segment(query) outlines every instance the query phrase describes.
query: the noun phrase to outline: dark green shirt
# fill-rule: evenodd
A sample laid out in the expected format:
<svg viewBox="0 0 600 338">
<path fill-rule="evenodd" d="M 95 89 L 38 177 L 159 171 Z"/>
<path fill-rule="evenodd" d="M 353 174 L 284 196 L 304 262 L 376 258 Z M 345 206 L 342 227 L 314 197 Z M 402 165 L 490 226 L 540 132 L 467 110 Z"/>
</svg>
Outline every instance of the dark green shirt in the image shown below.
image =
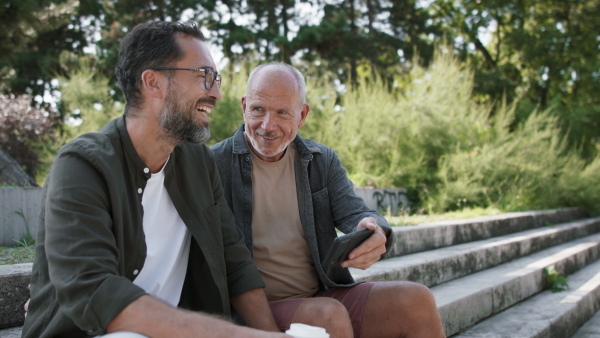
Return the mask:
<svg viewBox="0 0 600 338">
<path fill-rule="evenodd" d="M 31 282 L 31 301 L 22 337 L 83 337 L 104 334 L 108 323 L 129 304 L 146 293 L 132 282 L 145 263 L 146 247 L 142 224 L 143 210 L 141 203 L 144 190 L 151 173 L 136 153 L 125 126 L 125 118 L 121 117 L 110 122 L 98 133 L 85 134 L 70 142 L 59 152 L 46 180 L 44 197 Z M 180 302 L 180 307 L 230 316 L 230 297 L 264 285 L 224 198 L 219 176 L 212 153 L 205 146 L 185 143 L 175 147 L 165 168 L 165 186 L 176 209 L 193 236 L 187 273 Z"/>
</svg>

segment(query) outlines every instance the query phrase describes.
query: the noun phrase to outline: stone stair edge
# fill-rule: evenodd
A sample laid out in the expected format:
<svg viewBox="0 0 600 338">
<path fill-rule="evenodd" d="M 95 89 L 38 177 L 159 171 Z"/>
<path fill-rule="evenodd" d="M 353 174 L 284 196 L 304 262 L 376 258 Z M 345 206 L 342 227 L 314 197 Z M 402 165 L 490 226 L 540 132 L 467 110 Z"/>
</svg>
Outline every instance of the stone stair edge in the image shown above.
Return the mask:
<svg viewBox="0 0 600 338">
<path fill-rule="evenodd" d="M 597 311 L 590 319 L 579 328 L 571 338 L 585 338 L 600 337 L 600 311 Z"/>
<path fill-rule="evenodd" d="M 0 337 L 5 338 L 20 338 L 22 335 L 22 326 L 15 326 L 17 327 L 13 327 L 2 329 L 0 329 Z"/>
<path fill-rule="evenodd" d="M 22 264 L 0 265 L 0 300 L 2 304 L 0 307 L 0 328 L 8 328 L 23 325 L 24 313 L 23 305 L 29 296 L 29 292 L 27 286 L 30 280 L 31 270 L 33 263 L 20 263 Z M 5 337 L 4 332 L 0 331 L 0 336 Z"/>
<path fill-rule="evenodd" d="M 596 238 L 600 242 L 600 218 L 575 221 L 571 223 L 567 223 L 546 229 L 532 229 L 517 233 L 506 235 L 502 238 L 493 238 L 447 247 L 390 258 L 377 262 L 367 270 L 350 269 L 352 275 L 358 281 L 410 280 L 424 284 L 430 287 L 524 257 L 547 249 L 555 246 L 578 240 L 586 240 Z"/>
<path fill-rule="evenodd" d="M 457 338 L 476 337 L 487 337 L 516 336 L 529 338 L 546 337 L 575 337 L 576 332 L 585 325 L 590 318 L 600 319 L 600 313 L 597 313 L 600 306 L 600 273 L 600 261 L 595 261 L 583 267 L 569 276 L 569 289 L 554 293 L 548 290 L 544 290 L 501 312 L 495 314 L 463 330 L 452 336 Z M 587 327 L 597 326 L 597 322 L 592 322 Z M 600 332 L 600 327 L 596 327 L 596 333 Z M 590 332 L 595 329 L 589 328 Z"/>
<path fill-rule="evenodd" d="M 412 225 L 393 225 L 392 228 L 397 238 L 389 257 L 399 256 L 463 243 L 507 234 L 552 224 L 557 224 L 590 217 L 585 209 L 577 207 L 504 213 L 497 215 L 480 216 L 472 218 L 442 221 Z"/>
<path fill-rule="evenodd" d="M 575 274 L 589 266 L 599 267 L 600 242 L 574 252 L 570 249 L 561 250 L 561 255 L 553 255 L 552 259 L 543 258 L 531 264 L 527 259 L 517 265 L 513 262 L 477 273 L 436 286 L 432 288 L 443 320 L 445 331 L 449 336 L 461 331 L 484 319 L 509 310 L 517 304 L 544 291 L 546 281 L 543 275 L 543 268 L 550 266 L 555 266 L 557 270 L 564 272 L 568 280 Z"/>
</svg>

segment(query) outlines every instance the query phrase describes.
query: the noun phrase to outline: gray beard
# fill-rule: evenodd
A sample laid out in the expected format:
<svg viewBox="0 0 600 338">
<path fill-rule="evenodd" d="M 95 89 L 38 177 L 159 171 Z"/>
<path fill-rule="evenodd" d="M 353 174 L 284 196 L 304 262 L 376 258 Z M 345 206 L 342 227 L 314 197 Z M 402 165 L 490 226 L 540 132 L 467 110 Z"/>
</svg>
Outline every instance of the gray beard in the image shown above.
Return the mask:
<svg viewBox="0 0 600 338">
<path fill-rule="evenodd" d="M 205 143 L 210 137 L 210 130 L 202 125 L 188 113 L 184 113 L 194 108 L 185 109 L 177 105 L 176 100 L 171 99 L 166 105 L 160 115 L 159 122 L 162 129 L 161 137 L 175 144 L 186 142 L 201 144 Z"/>
<path fill-rule="evenodd" d="M 194 120 L 184 117 L 183 114 L 178 114 L 171 111 L 170 112 L 164 111 L 161 116 L 159 121 L 163 131 L 162 136 L 163 137 L 176 144 L 187 142 L 201 144 L 205 143 L 210 137 L 210 130 L 204 127 Z"/>
</svg>

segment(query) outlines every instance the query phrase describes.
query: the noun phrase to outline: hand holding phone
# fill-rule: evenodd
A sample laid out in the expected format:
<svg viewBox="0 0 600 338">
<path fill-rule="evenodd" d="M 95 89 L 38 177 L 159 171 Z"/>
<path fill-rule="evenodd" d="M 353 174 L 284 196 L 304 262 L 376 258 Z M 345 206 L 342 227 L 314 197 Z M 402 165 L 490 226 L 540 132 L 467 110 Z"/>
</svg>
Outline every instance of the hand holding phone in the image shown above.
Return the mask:
<svg viewBox="0 0 600 338">
<path fill-rule="evenodd" d="M 330 271 L 336 267 L 341 268 L 341 263 L 347 260 L 350 252 L 373 234 L 374 230 L 366 229 L 362 229 L 336 238 L 323 259 L 322 264 L 324 270 L 330 277 Z"/>
</svg>

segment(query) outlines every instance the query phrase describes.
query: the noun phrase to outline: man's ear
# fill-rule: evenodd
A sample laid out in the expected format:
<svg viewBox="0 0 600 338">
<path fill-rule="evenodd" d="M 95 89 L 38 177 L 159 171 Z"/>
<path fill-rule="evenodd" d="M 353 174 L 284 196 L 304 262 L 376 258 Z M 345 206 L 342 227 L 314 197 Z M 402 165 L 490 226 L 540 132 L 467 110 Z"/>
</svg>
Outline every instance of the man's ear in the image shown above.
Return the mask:
<svg viewBox="0 0 600 338">
<path fill-rule="evenodd" d="M 166 88 L 168 82 L 164 76 L 157 71 L 148 69 L 141 74 L 141 81 L 142 79 L 141 88 L 142 92 L 145 92 L 149 95 L 156 98 L 161 98 L 165 96 L 165 92 Z"/>
<path fill-rule="evenodd" d="M 309 104 L 305 103 L 300 113 L 300 116 L 301 118 L 298 125 L 298 129 L 300 129 L 303 125 L 304 124 L 310 110 L 310 108 Z"/>
<path fill-rule="evenodd" d="M 242 115 L 244 116 L 244 120 L 246 117 L 246 96 L 242 96 Z"/>
</svg>

